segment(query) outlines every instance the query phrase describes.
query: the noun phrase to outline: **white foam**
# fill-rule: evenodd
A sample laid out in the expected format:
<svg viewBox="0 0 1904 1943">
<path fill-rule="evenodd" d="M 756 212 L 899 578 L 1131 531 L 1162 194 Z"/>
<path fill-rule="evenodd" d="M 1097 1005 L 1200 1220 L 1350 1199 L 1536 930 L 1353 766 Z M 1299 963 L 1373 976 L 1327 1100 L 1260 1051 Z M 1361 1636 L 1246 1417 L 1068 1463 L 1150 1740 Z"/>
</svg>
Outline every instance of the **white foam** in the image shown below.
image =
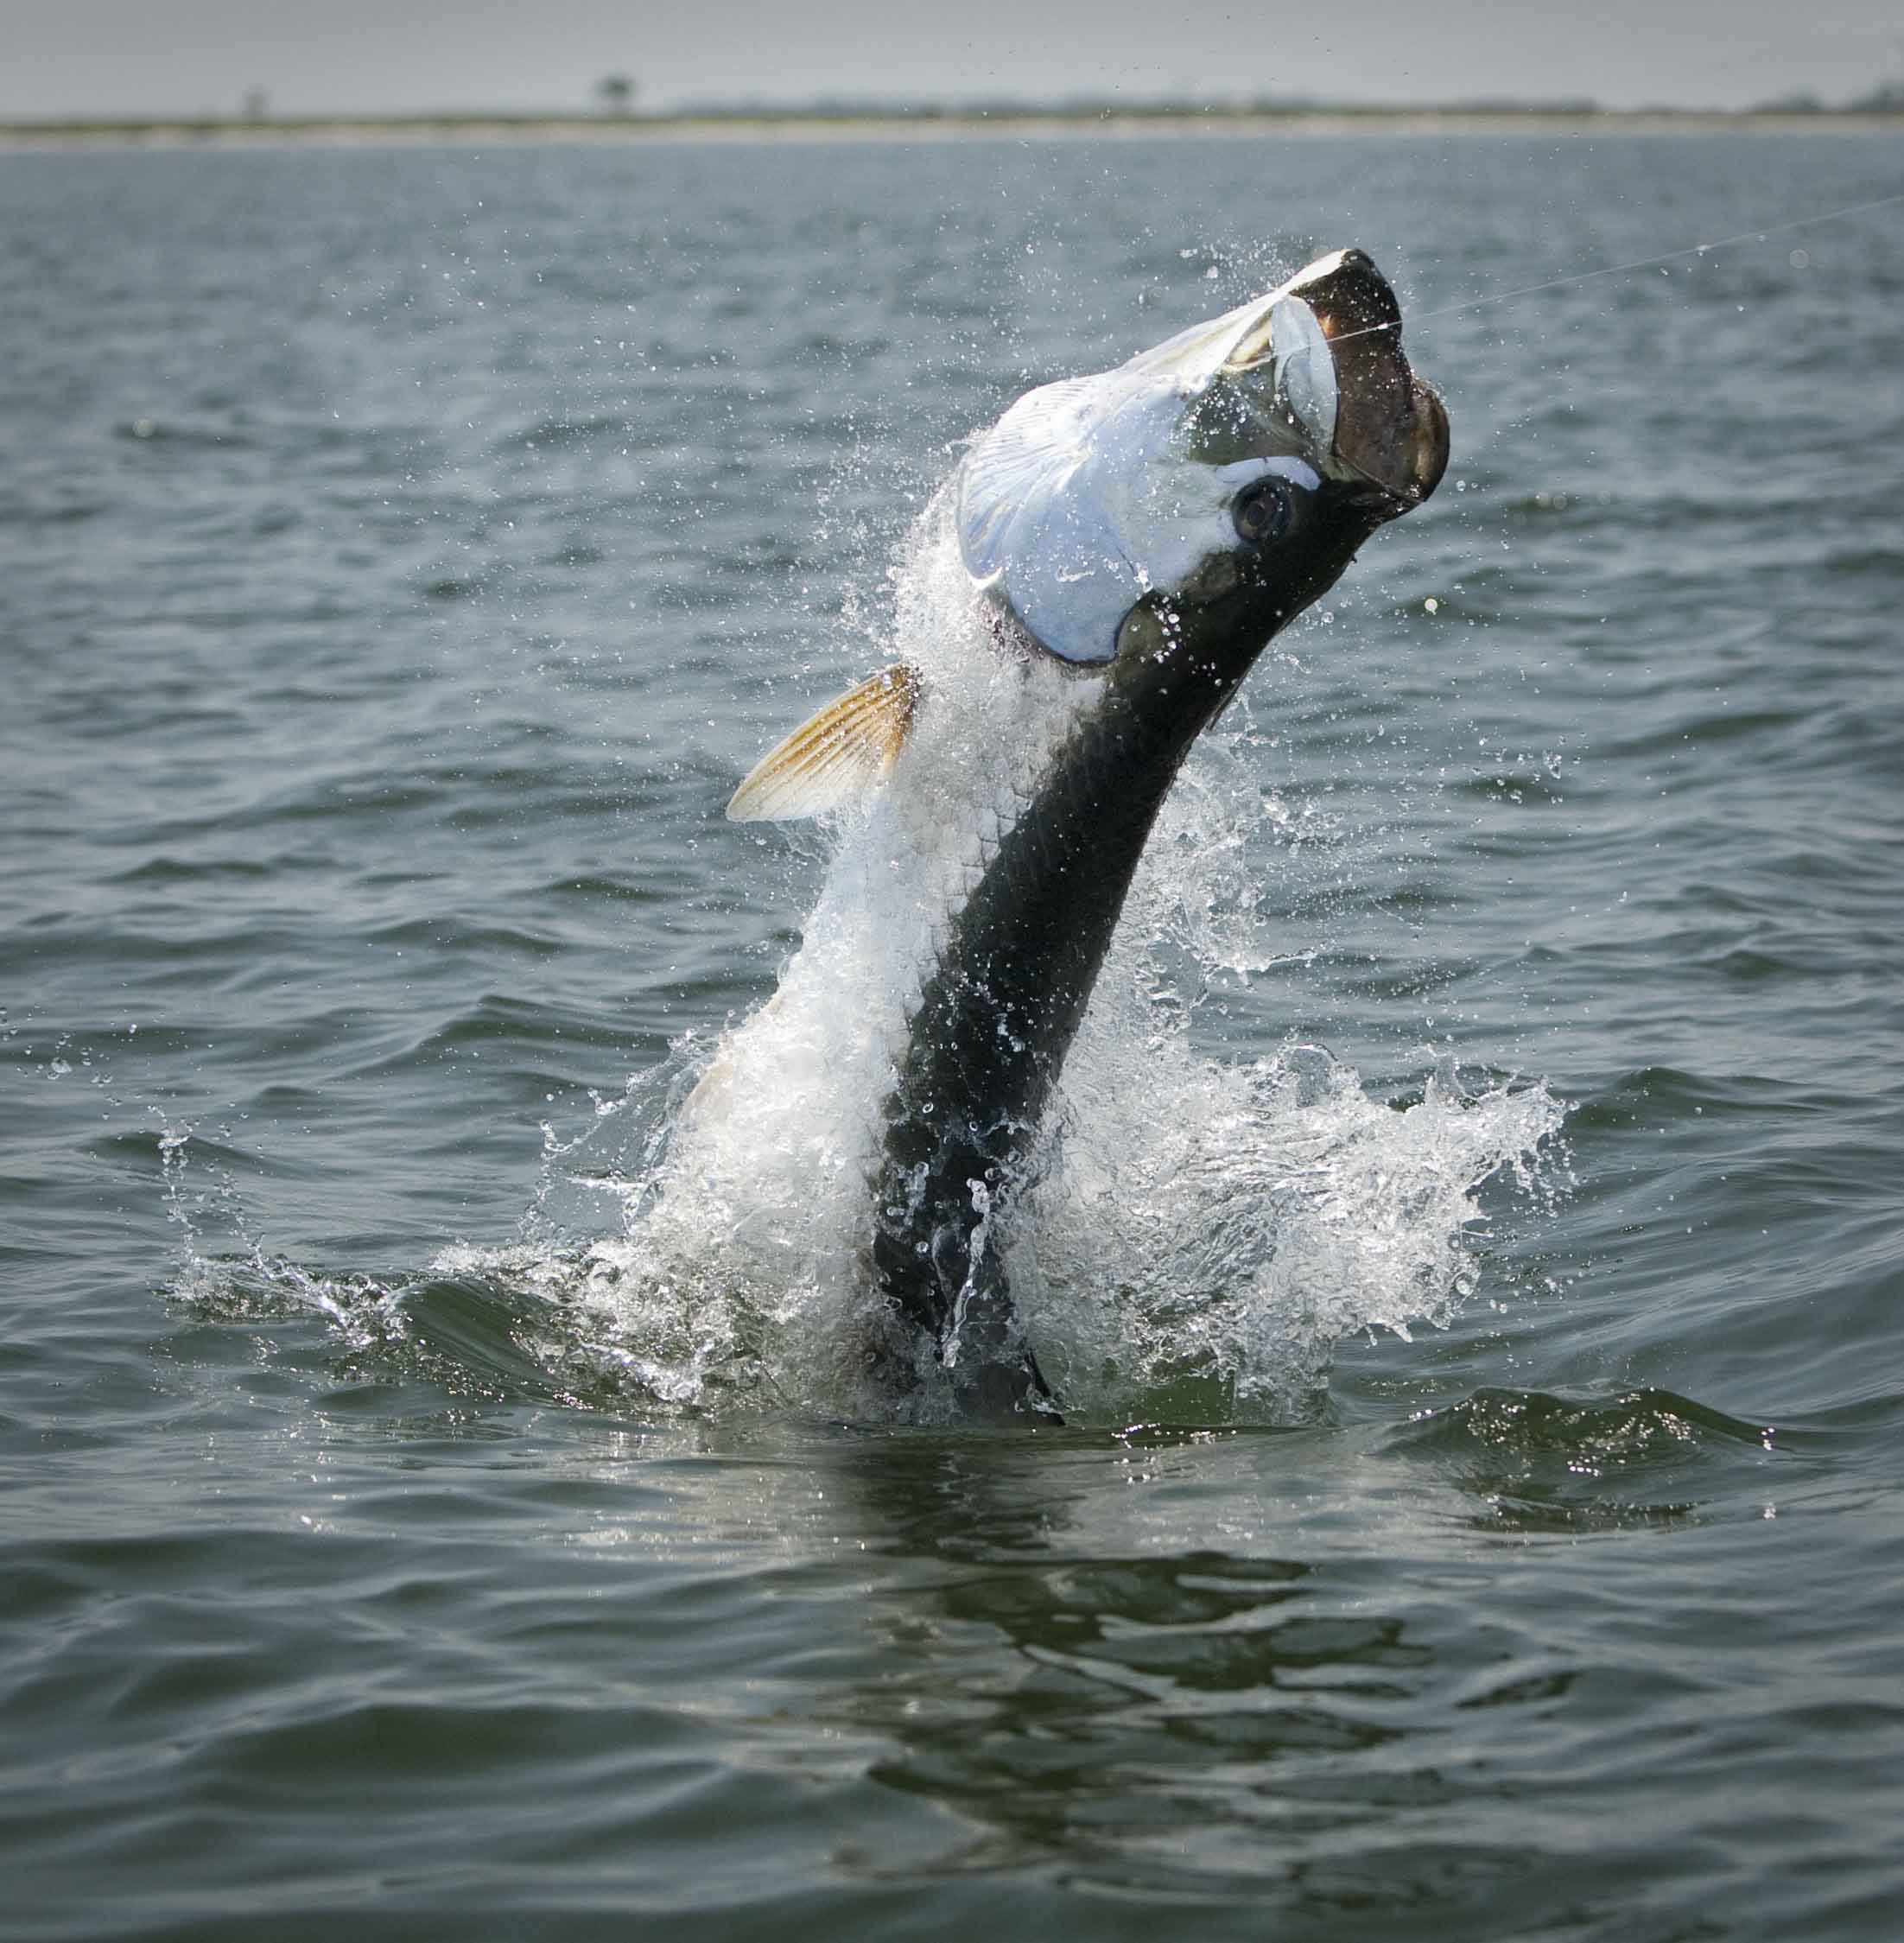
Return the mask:
<svg viewBox="0 0 1904 1943">
<path fill-rule="evenodd" d="M 1524 1172 L 1562 1112 L 1541 1087 L 1468 1093 L 1444 1077 L 1404 1113 L 1367 1096 L 1354 1070 L 1311 1047 L 1239 1065 L 1210 1059 L 1192 1046 L 1185 994 L 1158 962 L 1171 954 L 1199 981 L 1259 970 L 1275 956 L 1256 927 L 1243 857 L 1252 830 L 1275 810 L 1222 737 L 1206 740 L 1165 810 L 1063 1081 L 1037 1178 L 1006 1224 L 1012 1284 L 1044 1364 L 1073 1418 L 1127 1417 L 1162 1385 L 1196 1375 L 1223 1408 L 1280 1417 L 1307 1408 L 1344 1334 L 1444 1322 L 1474 1278 L 1477 1187 L 1503 1168 Z M 895 651 L 920 668 L 926 689 L 913 739 L 884 793 L 841 824 L 822 891 L 774 996 L 715 1051 L 687 1041 L 661 1073 L 646 1076 L 578 1143 L 551 1145 L 552 1178 L 641 1130 L 647 1145 L 612 1186 L 627 1210 L 623 1232 L 575 1257 L 575 1236 L 543 1228 L 506 1266 L 564 1302 L 568 1324 L 660 1397 L 706 1403 L 725 1382 L 814 1410 L 870 1413 L 894 1405 L 865 1389 L 860 1330 L 872 1296 L 862 1265 L 880 1103 L 943 924 L 1090 683 L 1045 664 L 1002 657 L 982 625 L 942 505 L 925 516 L 904 568 Z"/>
</svg>

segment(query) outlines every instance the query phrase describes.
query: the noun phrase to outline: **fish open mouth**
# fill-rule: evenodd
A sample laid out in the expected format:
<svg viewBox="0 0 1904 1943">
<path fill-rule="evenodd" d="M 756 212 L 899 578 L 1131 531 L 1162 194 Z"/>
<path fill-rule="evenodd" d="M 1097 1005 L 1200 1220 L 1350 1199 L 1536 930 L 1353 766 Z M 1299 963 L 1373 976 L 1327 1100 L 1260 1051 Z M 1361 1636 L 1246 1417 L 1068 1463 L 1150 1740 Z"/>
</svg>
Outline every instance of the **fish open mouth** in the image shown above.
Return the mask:
<svg viewBox="0 0 1904 1943">
<path fill-rule="evenodd" d="M 1438 393 L 1414 374 L 1400 346 L 1401 312 L 1393 290 L 1368 255 L 1349 248 L 1319 259 L 1284 286 L 1257 323 L 1232 351 L 1224 368 L 1239 377 L 1273 365 L 1279 401 L 1323 447 L 1324 470 L 1373 486 L 1400 513 L 1431 495 L 1446 467 L 1449 448 L 1448 419 Z"/>
<path fill-rule="evenodd" d="M 1328 501 L 1351 517 L 1336 530 L 1343 565 L 1361 538 L 1428 498 L 1448 461 L 1448 422 L 1435 391 L 1416 378 L 1399 345 L 1400 312 L 1393 291 L 1366 254 L 1349 248 L 1317 259 L 1281 288 L 1181 333 L 1112 370 L 1040 386 L 1021 397 L 965 454 L 955 490 L 959 543 L 967 570 L 1043 650 L 1071 666 L 1095 666 L 1114 659 L 1121 623 L 1146 596 L 1184 590 L 1215 556 L 1236 552 L 1235 499 L 1247 485 L 1279 471 L 1306 492 L 1329 484 Z"/>
</svg>

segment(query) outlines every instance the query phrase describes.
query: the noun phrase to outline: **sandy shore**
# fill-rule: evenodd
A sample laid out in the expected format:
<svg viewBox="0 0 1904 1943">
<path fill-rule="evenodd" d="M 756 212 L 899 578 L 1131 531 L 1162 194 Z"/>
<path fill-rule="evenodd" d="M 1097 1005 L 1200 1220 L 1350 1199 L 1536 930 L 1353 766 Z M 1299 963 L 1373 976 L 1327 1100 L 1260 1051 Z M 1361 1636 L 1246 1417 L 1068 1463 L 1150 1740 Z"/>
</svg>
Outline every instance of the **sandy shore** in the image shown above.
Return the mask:
<svg viewBox="0 0 1904 1943">
<path fill-rule="evenodd" d="M 66 149 L 110 146 L 249 148 L 536 144 L 727 143 L 1146 139 L 1280 137 L 1536 135 L 1583 137 L 1633 134 L 1763 133 L 1767 134 L 1904 133 L 1904 116 L 1845 113 L 1710 113 L 1679 111 L 1370 111 L 1269 113 L 948 114 L 841 116 L 342 117 L 263 121 L 106 120 L 0 124 L 0 149 Z"/>
</svg>

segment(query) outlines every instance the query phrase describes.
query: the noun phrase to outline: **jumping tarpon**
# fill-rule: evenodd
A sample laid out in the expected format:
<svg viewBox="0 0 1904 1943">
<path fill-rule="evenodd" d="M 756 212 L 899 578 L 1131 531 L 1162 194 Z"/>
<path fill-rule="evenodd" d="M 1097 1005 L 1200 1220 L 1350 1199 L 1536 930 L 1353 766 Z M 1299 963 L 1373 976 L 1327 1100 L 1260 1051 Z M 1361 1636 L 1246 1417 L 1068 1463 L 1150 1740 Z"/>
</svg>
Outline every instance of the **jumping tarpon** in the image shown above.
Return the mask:
<svg viewBox="0 0 1904 1943">
<path fill-rule="evenodd" d="M 979 855 L 936 932 L 892 1070 L 868 1192 L 863 1260 L 884 1303 L 879 1360 L 904 1382 L 938 1369 L 963 1413 L 992 1421 L 1057 1421 L 1057 1409 L 1006 1287 L 1002 1237 L 1031 1165 L 1048 1101 L 1080 1025 L 1158 808 L 1197 735 L 1224 708 L 1268 640 L 1334 584 L 1369 534 L 1429 497 L 1445 467 L 1449 435 L 1442 403 L 1403 357 L 1397 300 L 1368 256 L 1350 249 L 1318 259 L 1283 286 L 1107 371 L 1031 391 L 968 448 L 953 486 L 959 552 L 1001 654 L 1064 670 L 1063 713 L 1035 772 L 990 817 Z M 727 814 L 740 821 L 816 814 L 881 783 L 899 762 L 922 707 L 922 676 L 904 664 L 864 681 L 771 750 L 736 791 Z"/>
</svg>

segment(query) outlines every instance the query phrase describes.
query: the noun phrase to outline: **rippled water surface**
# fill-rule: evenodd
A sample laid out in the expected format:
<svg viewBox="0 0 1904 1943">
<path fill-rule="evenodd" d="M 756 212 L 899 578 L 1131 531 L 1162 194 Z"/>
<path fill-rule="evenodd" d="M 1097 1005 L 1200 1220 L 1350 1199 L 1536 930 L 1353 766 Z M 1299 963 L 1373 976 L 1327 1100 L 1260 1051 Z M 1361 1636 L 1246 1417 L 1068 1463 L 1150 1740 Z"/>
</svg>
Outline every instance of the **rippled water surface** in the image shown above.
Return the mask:
<svg viewBox="0 0 1904 1943">
<path fill-rule="evenodd" d="M 1901 1102 L 1904 779 L 1904 213 L 1892 206 L 1757 240 L 1759 230 L 1904 188 L 1904 150 L 1890 138 L 1366 139 L 0 156 L 0 1070 L 1 1830 L 10 1936 L 722 1935 L 1676 1937 L 1893 1937 L 1904 1906 L 1904 1107 Z M 1087 1169 L 1045 1192 L 1053 1339 L 1081 1405 L 1061 1432 L 901 1428 L 832 1401 L 824 1278 L 765 1279 L 800 1184 L 762 1140 L 763 1215 L 677 1199 L 727 1273 L 606 1299 L 600 1265 L 656 1279 L 652 1188 L 689 1079 L 776 983 L 828 870 L 827 835 L 727 825 L 720 806 L 759 750 L 917 621 L 921 515 L 965 435 L 1030 383 L 1113 361 L 1355 239 L 1391 275 L 1455 427 L 1450 479 L 1278 647 L 1187 779 L 1066 1105 Z M 1301 1137 L 1313 1194 L 1238 1242 L 1301 1324 L 1285 1374 L 1216 1352 L 1241 1256 L 1207 1256 L 1199 1197 L 1239 1153 Z M 1744 233 L 1727 249 L 1470 309 L 1477 295 Z"/>
</svg>

